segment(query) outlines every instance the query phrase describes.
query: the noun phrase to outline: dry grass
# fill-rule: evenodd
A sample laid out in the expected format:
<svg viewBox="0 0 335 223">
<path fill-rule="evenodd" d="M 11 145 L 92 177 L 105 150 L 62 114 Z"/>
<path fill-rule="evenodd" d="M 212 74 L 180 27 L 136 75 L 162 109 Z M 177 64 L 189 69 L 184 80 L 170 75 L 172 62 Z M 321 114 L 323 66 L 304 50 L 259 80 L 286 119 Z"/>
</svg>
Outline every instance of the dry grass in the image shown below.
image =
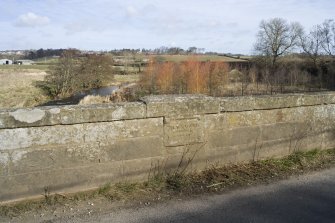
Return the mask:
<svg viewBox="0 0 335 223">
<path fill-rule="evenodd" d="M 37 65 L 33 64 L 35 65 L 8 65 L 0 66 L 0 72 L 33 72 L 37 72 L 46 71 L 48 69 L 49 65 Z"/>
<path fill-rule="evenodd" d="M 140 75 L 138 74 L 130 74 L 128 75 L 114 75 L 114 79 L 116 84 L 131 83 L 138 82 L 140 77 Z"/>
<path fill-rule="evenodd" d="M 48 100 L 48 98 L 44 95 L 42 91 L 34 86 L 34 82 L 43 80 L 46 72 L 40 71 L 36 72 L 31 70 L 28 72 L 7 71 L 0 70 L 0 108 L 7 108 L 30 107 L 35 106 Z"/>
<path fill-rule="evenodd" d="M 51 99 L 45 95 L 41 89 L 35 87 L 34 83 L 37 81 L 43 81 L 46 74 L 46 72 L 42 70 L 36 69 L 32 66 L 22 69 L 17 69 L 13 67 L 8 66 L 0 67 L 0 108 L 11 108 L 28 107 L 32 107 L 46 102 Z M 139 75 L 115 75 L 114 81 L 111 82 L 110 85 L 120 85 L 124 83 L 130 83 L 137 82 L 139 78 Z"/>
</svg>

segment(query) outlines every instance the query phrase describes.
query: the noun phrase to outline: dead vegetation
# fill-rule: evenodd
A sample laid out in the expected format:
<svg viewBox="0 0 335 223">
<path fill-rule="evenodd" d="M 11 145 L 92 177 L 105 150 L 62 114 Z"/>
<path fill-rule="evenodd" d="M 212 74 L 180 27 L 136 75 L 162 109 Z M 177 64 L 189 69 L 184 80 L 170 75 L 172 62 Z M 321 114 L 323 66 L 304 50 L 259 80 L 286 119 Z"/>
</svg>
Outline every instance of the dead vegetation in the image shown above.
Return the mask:
<svg viewBox="0 0 335 223">
<path fill-rule="evenodd" d="M 50 99 L 44 95 L 42 91 L 34 86 L 34 82 L 43 80 L 45 76 L 45 71 L 36 71 L 34 70 L 28 71 L 1 70 L 0 75 L 0 108 L 7 108 L 30 107 L 35 106 L 41 103 L 48 101 Z"/>
<path fill-rule="evenodd" d="M 222 87 L 228 82 L 228 71 L 229 67 L 227 63 L 221 62 L 202 62 L 197 60 L 196 58 L 190 57 L 189 59 L 180 63 L 172 62 L 159 62 L 154 59 L 150 61 L 145 71 L 141 77 L 139 84 L 143 93 L 142 94 L 199 94 L 221 95 Z"/>
<path fill-rule="evenodd" d="M 40 82 L 37 86 L 44 90 L 47 95 L 54 98 L 65 98 L 73 95 L 77 93 L 95 88 L 99 88 L 105 85 L 109 82 L 113 80 L 114 76 L 111 60 L 111 58 L 105 55 L 87 55 L 83 57 L 79 57 L 77 50 L 65 50 L 57 63 L 49 67 L 48 74 L 45 78 L 45 80 Z"/>
<path fill-rule="evenodd" d="M 52 75 L 48 75 L 47 81 L 37 74 L 46 74 L 44 70 L 35 70 L 34 66 L 42 66 L 36 65 L 26 68 L 11 66 L 4 66 L 0 70 L 0 107 L 5 108 L 30 107 L 45 103 L 50 100 L 51 95 L 55 97 L 71 96 L 77 92 L 81 92 L 101 86 L 120 85 L 126 83 L 134 83 L 138 85 L 121 94 L 119 98 L 114 99 L 99 97 L 91 97 L 88 104 L 103 103 L 110 103 L 122 101 L 134 101 L 148 94 L 204 94 L 214 96 L 231 96 L 293 93 L 330 90 L 334 89 L 335 78 L 334 74 L 335 68 L 334 60 L 329 57 L 320 57 L 317 67 L 303 55 L 289 55 L 281 57 L 276 60 L 276 69 L 271 68 L 267 59 L 263 57 L 252 57 L 248 61 L 231 63 L 221 60 L 206 59 L 206 55 L 177 57 L 183 60 L 165 60 L 161 61 L 159 56 L 150 58 L 139 74 L 117 75 L 117 71 L 109 65 L 111 58 L 104 56 L 95 56 L 86 57 L 74 57 L 72 62 L 60 60 L 59 63 L 54 63 L 50 68 Z M 44 65 L 41 69 L 48 70 Z"/>
<path fill-rule="evenodd" d="M 42 210 L 52 210 L 54 213 L 57 208 L 66 208 L 74 206 L 78 207 L 82 204 L 87 205 L 93 205 L 95 203 L 103 202 L 105 206 L 113 202 L 120 202 L 123 204 L 142 204 L 146 205 L 155 202 L 181 196 L 218 192 L 222 192 L 238 188 L 261 184 L 268 183 L 288 178 L 289 176 L 302 174 L 335 166 L 335 149 L 329 150 L 315 150 L 307 152 L 297 152 L 280 159 L 271 159 L 246 163 L 226 165 L 222 166 L 218 164 L 214 165 L 199 173 L 197 172 L 183 171 L 184 168 L 169 170 L 162 169 L 153 172 L 147 182 L 141 183 L 133 183 L 123 182 L 112 185 L 108 184 L 104 185 L 97 190 L 82 192 L 74 194 L 55 194 L 46 189 L 44 193 L 43 199 L 35 200 L 3 205 L 0 206 L 0 216 L 11 218 L 19 216 L 25 213 L 36 212 Z"/>
</svg>

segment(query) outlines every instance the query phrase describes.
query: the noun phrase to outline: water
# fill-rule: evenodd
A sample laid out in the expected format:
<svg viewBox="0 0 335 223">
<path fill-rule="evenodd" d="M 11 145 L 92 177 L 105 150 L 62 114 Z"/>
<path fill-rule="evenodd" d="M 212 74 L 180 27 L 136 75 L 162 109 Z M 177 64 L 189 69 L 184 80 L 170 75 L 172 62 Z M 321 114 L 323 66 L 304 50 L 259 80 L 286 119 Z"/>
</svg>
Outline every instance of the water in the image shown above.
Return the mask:
<svg viewBox="0 0 335 223">
<path fill-rule="evenodd" d="M 120 86 L 110 86 L 101 88 L 93 89 L 92 89 L 84 96 L 89 95 L 93 95 L 106 96 L 110 95 L 116 90 L 120 88 Z"/>
<path fill-rule="evenodd" d="M 111 86 L 99 88 L 92 89 L 87 91 L 78 93 L 70 97 L 58 100 L 50 101 L 39 106 L 46 106 L 65 105 L 71 105 L 78 104 L 82 98 L 83 99 L 86 96 L 90 95 L 101 96 L 106 96 L 110 95 L 116 90 L 120 89 L 123 86 L 118 86 L 112 85 L 114 86 Z"/>
</svg>

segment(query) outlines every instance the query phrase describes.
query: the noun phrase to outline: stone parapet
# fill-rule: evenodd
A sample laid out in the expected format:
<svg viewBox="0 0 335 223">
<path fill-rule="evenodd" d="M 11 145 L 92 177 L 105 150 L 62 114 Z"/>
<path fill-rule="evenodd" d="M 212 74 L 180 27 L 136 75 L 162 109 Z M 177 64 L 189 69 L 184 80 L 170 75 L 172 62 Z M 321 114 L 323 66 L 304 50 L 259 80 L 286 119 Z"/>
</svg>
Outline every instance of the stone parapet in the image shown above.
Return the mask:
<svg viewBox="0 0 335 223">
<path fill-rule="evenodd" d="M 202 95 L 168 95 L 143 97 L 139 102 L 81 106 L 40 107 L 24 109 L 0 110 L 0 202 L 42 195 L 46 187 L 53 193 L 64 193 L 96 188 L 107 183 L 114 183 L 122 181 L 132 181 L 147 180 L 149 175 L 158 167 L 161 171 L 179 166 L 184 163 L 180 159 L 191 160 L 189 171 L 200 170 L 217 163 L 223 164 L 241 162 L 283 156 L 295 151 L 315 149 L 335 148 L 335 94 L 331 92 L 324 93 L 247 97 L 215 98 Z"/>
<path fill-rule="evenodd" d="M 121 120 L 140 119 L 146 117 L 146 106 L 140 102 L 134 102 L 130 103 L 105 104 L 97 105 L 82 105 L 60 106 L 52 106 L 28 108 L 5 110 L 0 110 L 0 129 L 10 128 L 31 127 L 43 126 L 62 125 L 67 125 L 85 123 L 103 122 Z"/>
</svg>

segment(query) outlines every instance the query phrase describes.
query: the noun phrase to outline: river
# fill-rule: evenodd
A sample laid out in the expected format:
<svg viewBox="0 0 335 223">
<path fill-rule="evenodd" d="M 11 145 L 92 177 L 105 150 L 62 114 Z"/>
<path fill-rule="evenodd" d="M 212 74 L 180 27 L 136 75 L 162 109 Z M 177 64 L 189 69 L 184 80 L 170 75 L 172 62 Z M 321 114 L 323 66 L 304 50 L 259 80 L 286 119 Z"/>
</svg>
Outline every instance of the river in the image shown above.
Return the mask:
<svg viewBox="0 0 335 223">
<path fill-rule="evenodd" d="M 83 99 L 85 96 L 92 95 L 107 96 L 112 94 L 113 92 L 129 85 L 121 86 L 123 85 L 119 86 L 113 85 L 114 86 L 110 86 L 99 88 L 97 88 L 86 91 L 81 92 L 74 95 L 70 97 L 62 99 L 50 101 L 46 103 L 39 105 L 40 106 L 46 106 L 65 105 L 71 105 L 78 104 L 82 98 Z"/>
</svg>

